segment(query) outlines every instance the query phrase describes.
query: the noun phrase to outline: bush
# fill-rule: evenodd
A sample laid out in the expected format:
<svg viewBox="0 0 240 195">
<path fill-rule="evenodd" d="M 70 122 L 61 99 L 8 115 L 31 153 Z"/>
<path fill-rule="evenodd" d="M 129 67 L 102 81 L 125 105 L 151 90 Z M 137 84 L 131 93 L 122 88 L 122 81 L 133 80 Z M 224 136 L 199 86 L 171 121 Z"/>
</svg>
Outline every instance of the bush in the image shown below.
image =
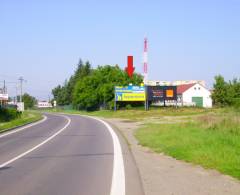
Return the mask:
<svg viewBox="0 0 240 195">
<path fill-rule="evenodd" d="M 240 98 L 234 98 L 232 102 L 233 102 L 233 106 L 236 108 L 240 108 Z"/>
<path fill-rule="evenodd" d="M 132 105 L 131 104 L 127 104 L 126 107 L 127 111 L 128 110 L 132 109 Z"/>
<path fill-rule="evenodd" d="M 21 112 L 20 112 L 13 108 L 0 108 L 0 122 L 6 122 L 20 117 L 21 116 Z"/>
</svg>

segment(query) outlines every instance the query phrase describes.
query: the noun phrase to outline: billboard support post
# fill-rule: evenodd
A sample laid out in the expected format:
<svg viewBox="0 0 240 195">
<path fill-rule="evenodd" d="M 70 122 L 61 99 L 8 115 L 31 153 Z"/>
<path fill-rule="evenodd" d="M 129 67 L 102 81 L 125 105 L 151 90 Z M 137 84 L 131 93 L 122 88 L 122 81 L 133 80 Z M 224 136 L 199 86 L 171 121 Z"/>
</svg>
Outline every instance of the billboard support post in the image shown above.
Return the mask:
<svg viewBox="0 0 240 195">
<path fill-rule="evenodd" d="M 149 103 L 147 99 L 146 98 L 145 105 L 145 110 L 148 111 L 149 109 Z"/>
<path fill-rule="evenodd" d="M 116 97 L 116 90 L 114 86 L 114 111 L 118 110 L 117 109 L 117 108 L 116 102 L 117 104 L 116 100 L 117 102 Z"/>
<path fill-rule="evenodd" d="M 146 96 L 146 98 L 144 102 L 145 111 L 147 111 L 147 95 Z M 147 93 L 146 87 L 145 86 L 145 94 L 148 94 Z"/>
<path fill-rule="evenodd" d="M 114 100 L 114 111 L 118 110 L 117 109 L 116 104 L 116 100 Z"/>
</svg>

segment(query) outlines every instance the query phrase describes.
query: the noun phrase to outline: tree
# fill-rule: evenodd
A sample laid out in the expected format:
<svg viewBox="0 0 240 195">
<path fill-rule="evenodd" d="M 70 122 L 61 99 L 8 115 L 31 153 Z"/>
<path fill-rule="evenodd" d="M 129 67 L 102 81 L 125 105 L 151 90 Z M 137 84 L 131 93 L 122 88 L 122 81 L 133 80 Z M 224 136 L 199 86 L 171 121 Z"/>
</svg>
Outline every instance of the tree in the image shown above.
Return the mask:
<svg viewBox="0 0 240 195">
<path fill-rule="evenodd" d="M 24 108 L 27 109 L 35 107 L 34 106 L 37 102 L 36 98 L 32 96 L 28 95 L 30 94 L 24 93 L 22 97 L 22 99 L 24 103 Z"/>
<path fill-rule="evenodd" d="M 231 104 L 232 106 L 240 108 L 240 78 L 239 80 L 236 78 L 233 79 L 233 80 L 229 82 L 230 88 L 229 86 L 229 90 L 231 90 L 231 100 L 230 98 Z"/>
<path fill-rule="evenodd" d="M 73 92 L 75 86 L 77 82 L 90 74 L 91 74 L 91 66 L 89 62 L 88 61 L 84 64 L 82 60 L 80 59 L 77 65 L 77 68 L 74 73 L 70 78 L 70 79 L 65 81 L 63 85 L 64 86 L 59 85 L 51 91 L 54 97 L 54 100 L 56 100 L 58 105 L 67 105 L 72 104 Z"/>
<path fill-rule="evenodd" d="M 214 104 L 218 106 L 240 106 L 240 80 L 236 79 L 236 78 L 231 81 L 227 82 L 225 82 L 224 77 L 220 75 L 216 76 L 215 77 L 214 89 L 212 95 L 212 96 Z"/>
<path fill-rule="evenodd" d="M 215 80 L 213 93 L 212 96 L 214 104 L 221 106 L 222 105 L 226 105 L 227 87 L 226 89 L 227 85 L 224 79 L 221 75 L 217 75 L 219 76 L 215 76 Z"/>
<path fill-rule="evenodd" d="M 113 102 L 114 96 L 114 85 L 120 85 L 125 86 L 131 83 L 134 85 L 140 85 L 142 82 L 142 76 L 138 74 L 133 74 L 132 78 L 129 78 L 125 71 L 124 71 L 117 66 L 113 66 L 107 65 L 103 66 L 99 66 L 95 69 L 92 69 L 88 60 L 85 64 L 80 58 L 77 67 L 74 73 L 63 85 L 59 85 L 52 90 L 52 93 L 58 105 L 66 105 L 73 104 L 74 108 L 81 109 L 92 110 L 97 109 L 101 107 L 112 107 L 110 106 Z"/>
<path fill-rule="evenodd" d="M 91 74 L 87 76 L 83 79 L 78 81 L 74 89 L 73 98 L 73 105 L 78 109 L 94 110 L 103 107 L 105 108 L 110 106 L 114 98 L 114 86 L 119 85 L 123 85 L 121 86 L 128 85 L 130 82 L 134 85 L 140 85 L 142 82 L 142 75 L 134 74 L 132 78 L 129 78 L 126 73 L 117 66 L 104 65 L 106 66 L 98 66 L 98 69 L 92 70 Z"/>
<path fill-rule="evenodd" d="M 79 109 L 94 110 L 98 107 L 99 103 L 99 99 L 98 94 L 96 89 L 98 86 L 99 81 L 98 81 L 96 77 L 92 76 L 88 76 L 90 77 L 86 77 L 82 80 L 79 80 L 76 85 L 74 89 L 73 98 L 73 103 L 75 107 L 75 108 Z"/>
</svg>

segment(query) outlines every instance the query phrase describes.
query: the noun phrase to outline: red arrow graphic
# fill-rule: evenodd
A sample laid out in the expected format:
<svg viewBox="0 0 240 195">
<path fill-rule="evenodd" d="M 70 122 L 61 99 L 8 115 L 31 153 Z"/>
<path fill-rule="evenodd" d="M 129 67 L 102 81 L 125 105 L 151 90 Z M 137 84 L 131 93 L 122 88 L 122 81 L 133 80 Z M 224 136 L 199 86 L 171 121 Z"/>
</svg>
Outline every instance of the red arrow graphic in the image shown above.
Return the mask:
<svg viewBox="0 0 240 195">
<path fill-rule="evenodd" d="M 133 56 L 128 56 L 127 58 L 128 64 L 126 68 L 125 67 L 125 71 L 129 74 L 127 75 L 131 78 L 135 69 L 135 67 L 133 67 Z"/>
</svg>

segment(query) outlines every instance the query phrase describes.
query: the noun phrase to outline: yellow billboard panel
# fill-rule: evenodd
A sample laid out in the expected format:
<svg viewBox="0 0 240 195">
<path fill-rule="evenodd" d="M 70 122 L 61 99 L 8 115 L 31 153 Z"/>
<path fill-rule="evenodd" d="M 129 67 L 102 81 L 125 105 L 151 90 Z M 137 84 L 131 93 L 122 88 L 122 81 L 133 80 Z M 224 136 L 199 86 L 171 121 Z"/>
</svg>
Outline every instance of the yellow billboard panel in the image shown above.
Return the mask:
<svg viewBox="0 0 240 195">
<path fill-rule="evenodd" d="M 121 101 L 144 101 L 146 100 L 146 96 L 145 93 L 123 93 L 121 99 Z"/>
</svg>

